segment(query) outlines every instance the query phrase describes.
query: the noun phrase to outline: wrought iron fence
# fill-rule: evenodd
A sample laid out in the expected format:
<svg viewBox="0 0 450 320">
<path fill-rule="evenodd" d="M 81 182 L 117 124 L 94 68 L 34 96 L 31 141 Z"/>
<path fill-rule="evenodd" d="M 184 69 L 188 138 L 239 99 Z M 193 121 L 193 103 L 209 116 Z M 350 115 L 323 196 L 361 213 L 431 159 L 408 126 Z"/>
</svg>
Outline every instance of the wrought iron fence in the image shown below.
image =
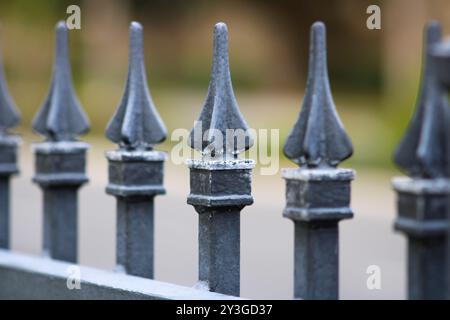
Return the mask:
<svg viewBox="0 0 450 320">
<path fill-rule="evenodd" d="M 106 130 L 107 138 L 117 144 L 119 149 L 106 152 L 109 168 L 109 181 L 105 191 L 117 199 L 116 271 L 101 270 L 80 266 L 80 280 L 83 290 L 68 290 L 66 269 L 77 262 L 77 191 L 88 179 L 85 169 L 88 144 L 76 139 L 89 130 L 89 123 L 73 89 L 68 49 L 68 29 L 63 21 L 56 26 L 56 55 L 50 92 L 33 123 L 33 129 L 44 137 L 45 141 L 34 144 L 35 174 L 33 181 L 39 185 L 43 194 L 43 257 L 28 256 L 10 251 L 10 215 L 9 202 L 11 177 L 18 173 L 17 154 L 18 138 L 7 133 L 18 124 L 20 117 L 8 92 L 2 69 L 0 72 L 0 298 L 84 299 L 236 299 L 240 294 L 240 211 L 254 202 L 251 193 L 251 175 L 255 161 L 239 157 L 240 153 L 252 147 L 253 142 L 234 96 L 228 61 L 228 32 L 225 24 L 219 22 L 214 29 L 214 48 L 211 79 L 206 100 L 198 120 L 203 126 L 192 130 L 188 144 L 203 154 L 201 158 L 188 160 L 191 190 L 186 202 L 194 207 L 199 216 L 199 282 L 194 288 L 188 288 L 153 280 L 154 250 L 154 197 L 166 193 L 163 182 L 166 154 L 153 148 L 166 139 L 167 131 L 152 101 L 147 84 L 144 62 L 142 27 L 134 21 L 130 27 L 129 70 L 123 97 Z M 327 69 L 325 25 L 316 21 L 311 29 L 309 68 L 304 101 L 298 119 L 286 141 L 283 153 L 300 167 L 284 169 L 282 175 L 286 182 L 286 205 L 282 215 L 294 221 L 294 297 L 300 299 L 339 299 L 339 221 L 354 217 L 350 205 L 350 185 L 355 176 L 355 171 L 336 167 L 353 154 L 352 144 L 337 114 L 331 93 Z M 408 252 L 409 299 L 449 298 L 449 244 L 447 240 L 449 213 L 449 110 L 446 90 L 450 89 L 450 45 L 442 42 L 439 23 L 431 22 L 426 31 L 423 78 L 415 115 L 395 155 L 395 161 L 410 177 L 395 178 L 393 184 L 398 196 L 398 216 L 394 228 L 406 233 L 409 241 Z M 219 143 L 208 132 L 213 129 L 224 134 L 229 129 L 244 131 L 242 144 L 230 148 L 224 140 Z M 212 143 L 219 149 L 210 149 Z"/>
</svg>

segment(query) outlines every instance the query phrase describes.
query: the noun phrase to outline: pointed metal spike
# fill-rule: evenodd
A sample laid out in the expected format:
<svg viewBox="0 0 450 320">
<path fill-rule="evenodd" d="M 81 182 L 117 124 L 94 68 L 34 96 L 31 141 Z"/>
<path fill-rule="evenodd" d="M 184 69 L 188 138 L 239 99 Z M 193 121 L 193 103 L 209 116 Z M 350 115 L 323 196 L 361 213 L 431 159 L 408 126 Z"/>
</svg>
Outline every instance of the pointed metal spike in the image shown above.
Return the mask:
<svg viewBox="0 0 450 320">
<path fill-rule="evenodd" d="M 420 92 L 415 112 L 408 128 L 396 151 L 394 159 L 395 163 L 408 174 L 414 177 L 428 178 L 445 177 L 449 177 L 448 166 L 449 159 L 448 150 L 449 137 L 447 128 L 450 120 L 449 107 L 445 93 L 437 81 L 436 76 L 436 69 L 434 60 L 430 55 L 430 48 L 441 40 L 441 28 L 439 23 L 433 21 L 426 26 L 425 34 L 422 77 Z"/>
<path fill-rule="evenodd" d="M 205 154 L 212 154 L 235 157 L 240 153 L 248 149 L 253 145 L 253 141 L 248 131 L 248 126 L 239 109 L 234 93 L 232 85 L 229 65 L 228 50 L 228 31 L 225 23 L 217 23 L 214 28 L 213 61 L 212 65 L 211 78 L 207 96 L 199 118 L 191 132 L 188 142 L 191 147 Z M 227 139 L 227 132 L 235 135 L 236 139 Z M 217 134 L 221 135 L 222 139 L 218 139 Z M 213 149 L 209 148 L 214 145 Z"/>
<path fill-rule="evenodd" d="M 310 49 L 307 84 L 302 108 L 298 119 L 287 139 L 284 148 L 284 152 L 287 157 L 301 166 L 305 165 L 309 167 L 335 167 L 341 162 L 351 156 L 353 152 L 351 141 L 347 135 L 336 111 L 331 92 L 328 75 L 326 56 L 326 34 L 325 25 L 321 22 L 317 22 L 312 25 L 311 30 Z"/>
<path fill-rule="evenodd" d="M 310 55 L 311 63 L 312 67 L 308 69 L 308 77 L 314 79 L 319 79 L 322 77 L 328 81 L 327 59 L 326 38 L 326 28 L 323 22 L 315 22 L 311 28 L 310 51 Z"/>
<path fill-rule="evenodd" d="M 61 21 L 57 25 L 55 29 L 56 37 L 55 62 L 53 68 L 53 72 L 52 81 L 49 92 L 45 101 L 38 112 L 33 122 L 33 129 L 37 132 L 45 136 L 48 140 L 55 141 L 70 141 L 76 139 L 77 136 L 87 133 L 89 129 L 89 121 L 81 106 L 74 89 L 72 79 L 68 48 L 68 30 L 65 22 Z"/>
<path fill-rule="evenodd" d="M 433 59 L 438 66 L 436 67 L 437 71 L 437 77 L 440 84 L 446 88 L 444 89 L 450 90 L 450 71 L 449 73 L 450 67 L 450 39 L 434 44 L 429 52 L 433 58 Z"/>
<path fill-rule="evenodd" d="M 8 130 L 18 125 L 20 121 L 20 115 L 9 93 L 4 73 L 2 60 L 1 53 L 0 56 L 0 136 L 6 134 Z"/>
<path fill-rule="evenodd" d="M 127 149 L 151 149 L 154 145 L 163 142 L 167 135 L 167 130 L 154 105 L 148 87 L 145 68 L 143 49 L 143 28 L 138 22 L 132 22 L 130 26 L 130 32 L 129 67 L 125 90 L 121 101 L 113 117 L 110 121 L 106 130 L 106 136 L 112 141 Z"/>
</svg>

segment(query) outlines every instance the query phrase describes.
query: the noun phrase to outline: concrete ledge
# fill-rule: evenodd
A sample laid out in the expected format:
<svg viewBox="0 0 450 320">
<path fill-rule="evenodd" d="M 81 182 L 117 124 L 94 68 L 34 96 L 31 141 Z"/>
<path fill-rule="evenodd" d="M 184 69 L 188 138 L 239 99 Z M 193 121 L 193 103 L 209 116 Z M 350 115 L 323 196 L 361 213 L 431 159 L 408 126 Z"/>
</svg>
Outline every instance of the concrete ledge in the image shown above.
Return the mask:
<svg viewBox="0 0 450 320">
<path fill-rule="evenodd" d="M 67 280 L 74 265 L 41 257 L 37 257 L 16 253 L 6 250 L 0 249 L 0 299 L 43 299 L 47 300 L 60 299 L 66 300 L 73 299 L 90 299 L 95 300 L 102 299 L 127 300 L 131 299 L 166 300 L 220 300 L 239 299 L 238 297 L 230 296 L 209 292 L 205 290 L 191 288 L 127 275 L 88 267 L 80 266 L 80 289 L 69 290 L 67 286 Z"/>
</svg>

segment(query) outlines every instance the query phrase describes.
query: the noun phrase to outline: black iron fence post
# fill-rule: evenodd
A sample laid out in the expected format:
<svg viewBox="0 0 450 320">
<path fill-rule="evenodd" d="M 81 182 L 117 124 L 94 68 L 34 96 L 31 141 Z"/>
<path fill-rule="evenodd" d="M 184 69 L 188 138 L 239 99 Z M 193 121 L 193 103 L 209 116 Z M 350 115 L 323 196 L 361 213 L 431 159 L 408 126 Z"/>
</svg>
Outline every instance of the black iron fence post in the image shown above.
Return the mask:
<svg viewBox="0 0 450 320">
<path fill-rule="evenodd" d="M 245 206 L 254 203 L 251 194 L 251 171 L 255 163 L 251 160 L 238 158 L 238 154 L 250 148 L 253 142 L 247 131 L 248 127 L 240 112 L 234 94 L 231 82 L 228 57 L 228 32 L 225 23 L 217 23 L 214 30 L 214 50 L 211 80 L 207 97 L 199 118 L 191 132 L 189 145 L 202 153 L 202 159 L 191 159 L 188 163 L 190 170 L 190 193 L 187 200 L 188 204 L 193 205 L 199 216 L 199 284 L 204 286 L 211 291 L 238 296 L 240 292 L 240 212 Z"/>
<path fill-rule="evenodd" d="M 354 171 L 349 169 L 336 169 L 337 164 L 352 155 L 352 145 L 337 115 L 331 94 L 326 63 L 326 42 L 325 27 L 323 23 L 315 22 L 311 29 L 310 52 L 307 86 L 301 112 L 297 121 L 285 144 L 284 151 L 285 155 L 301 167 L 296 169 L 284 169 L 282 174 L 286 182 L 286 206 L 282 215 L 294 221 L 295 229 L 294 252 L 294 298 L 313 299 L 339 299 L 339 236 L 338 221 L 354 216 L 350 207 L 350 183 L 354 176 Z"/>
<path fill-rule="evenodd" d="M 166 193 L 163 184 L 163 168 L 166 157 L 165 153 L 153 150 L 153 146 L 165 140 L 167 133 L 164 125 L 152 101 L 148 87 L 145 71 L 143 48 L 143 32 L 142 27 L 138 22 L 133 22 L 130 27 L 130 45 L 128 78 L 123 98 L 107 128 L 106 134 L 109 139 L 119 145 L 119 149 L 106 154 L 109 164 L 109 183 L 105 191 L 117 198 L 117 208 L 116 255 L 117 269 L 133 275 L 149 278 L 153 278 L 154 274 L 154 196 Z"/>
<path fill-rule="evenodd" d="M 8 91 L 4 75 L 2 62 L 0 56 L 0 248 L 9 249 L 10 245 L 10 177 L 18 173 L 17 158 L 17 148 L 20 140 L 16 137 L 9 135 L 8 130 L 18 125 L 20 118 L 19 114 Z"/>
<path fill-rule="evenodd" d="M 48 96 L 33 122 L 33 130 L 46 137 L 46 141 L 34 145 L 36 174 L 33 179 L 43 190 L 44 220 L 44 252 L 53 258 L 70 262 L 77 262 L 77 257 L 78 206 L 77 195 L 78 189 L 89 180 L 85 174 L 87 143 L 75 141 L 76 137 L 87 132 L 89 128 L 88 120 L 83 111 L 73 88 L 68 48 L 68 30 L 64 22 L 59 22 L 56 28 L 56 48 L 52 82 Z"/>
<path fill-rule="evenodd" d="M 442 42 L 434 44 L 430 49 L 430 53 L 433 60 L 436 65 L 435 69 L 438 81 L 438 85 L 442 87 L 443 90 L 447 90 L 448 94 L 450 91 L 450 41 L 447 40 L 446 42 Z M 446 276 L 447 280 L 446 293 L 447 294 L 446 299 L 450 299 L 450 235 L 450 203 L 447 209 L 447 220 L 448 224 L 447 233 L 447 242 L 446 253 L 447 257 L 446 264 Z M 450 145 L 449 147 L 447 143 L 447 152 L 450 150 Z M 450 201 L 450 195 L 447 195 L 449 203 Z M 450 139 L 445 140 L 450 144 Z M 447 165 L 450 166 L 450 163 L 447 162 Z"/>
<path fill-rule="evenodd" d="M 430 55 L 430 48 L 441 40 L 441 29 L 439 23 L 433 22 L 427 26 L 424 50 L 424 67 L 421 88 L 414 116 L 395 154 L 395 163 L 412 178 L 401 177 L 393 179 L 393 186 L 397 193 L 398 216 L 395 222 L 395 228 L 408 236 L 408 299 L 443 299 L 447 296 L 446 281 L 447 275 L 446 256 L 447 252 L 446 241 L 447 236 L 450 187 L 449 172 L 449 131 L 448 126 L 450 122 L 449 106 L 445 94 L 437 78 L 437 66 L 434 60 Z"/>
</svg>

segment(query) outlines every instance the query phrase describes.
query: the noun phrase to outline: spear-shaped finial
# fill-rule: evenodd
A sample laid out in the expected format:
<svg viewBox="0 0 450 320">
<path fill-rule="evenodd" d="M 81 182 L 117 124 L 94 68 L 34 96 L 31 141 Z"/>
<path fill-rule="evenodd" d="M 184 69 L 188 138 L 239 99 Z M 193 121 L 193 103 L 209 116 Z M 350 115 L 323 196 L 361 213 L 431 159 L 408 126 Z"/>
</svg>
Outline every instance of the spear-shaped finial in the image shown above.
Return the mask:
<svg viewBox="0 0 450 320">
<path fill-rule="evenodd" d="M 150 149 L 156 144 L 165 140 L 167 133 L 166 129 L 153 103 L 148 87 L 145 69 L 143 46 L 143 28 L 138 22 L 132 22 L 130 26 L 130 38 L 129 67 L 126 85 L 122 100 L 108 126 L 106 132 L 107 137 L 112 141 L 127 149 Z"/>
<path fill-rule="evenodd" d="M 6 82 L 4 74 L 2 58 L 0 54 L 0 136 L 6 134 L 8 130 L 14 127 L 18 124 L 20 120 L 20 116 L 12 99 L 9 93 Z"/>
<path fill-rule="evenodd" d="M 214 28 L 213 61 L 212 65 L 211 78 L 206 99 L 199 118 L 191 132 L 188 143 L 193 148 L 207 155 L 227 157 L 237 157 L 238 154 L 248 149 L 253 145 L 253 141 L 248 131 L 248 126 L 241 113 L 234 94 L 230 74 L 228 52 L 228 31 L 225 23 L 217 23 Z"/>
<path fill-rule="evenodd" d="M 424 63 L 422 74 L 421 87 L 415 113 L 405 135 L 397 148 L 394 159 L 396 164 L 411 176 L 415 177 L 428 178 L 449 177 L 448 166 L 449 159 L 448 148 L 448 142 L 449 140 L 447 128 L 450 122 L 449 108 L 446 96 L 436 78 L 436 70 L 434 61 L 429 52 L 431 47 L 441 40 L 441 28 L 438 22 L 433 21 L 426 26 L 423 57 Z"/>
<path fill-rule="evenodd" d="M 64 21 L 60 21 L 56 26 L 55 30 L 56 34 L 56 41 L 55 60 L 53 68 L 53 74 L 51 86 L 46 100 L 37 114 L 33 122 L 33 129 L 37 132 L 45 136 L 48 140 L 55 141 L 72 141 L 78 136 L 86 133 L 89 129 L 89 122 L 84 112 L 76 95 L 73 85 L 69 58 L 68 41 L 68 29 Z"/>
<path fill-rule="evenodd" d="M 435 44 L 428 50 L 431 55 L 433 60 L 437 64 L 436 69 L 437 77 L 439 82 L 446 90 L 450 90 L 450 71 L 449 73 L 450 67 L 450 39 L 448 39 Z"/>
<path fill-rule="evenodd" d="M 336 111 L 331 92 L 330 87 L 327 68 L 326 47 L 326 34 L 325 25 L 321 22 L 317 22 L 312 25 L 311 34 L 307 84 L 302 109 L 298 119 L 293 129 L 287 139 L 284 148 L 284 152 L 286 156 L 301 166 L 305 165 L 308 167 L 336 167 L 339 163 L 352 155 L 353 150 L 351 142 L 345 131 Z"/>
</svg>

